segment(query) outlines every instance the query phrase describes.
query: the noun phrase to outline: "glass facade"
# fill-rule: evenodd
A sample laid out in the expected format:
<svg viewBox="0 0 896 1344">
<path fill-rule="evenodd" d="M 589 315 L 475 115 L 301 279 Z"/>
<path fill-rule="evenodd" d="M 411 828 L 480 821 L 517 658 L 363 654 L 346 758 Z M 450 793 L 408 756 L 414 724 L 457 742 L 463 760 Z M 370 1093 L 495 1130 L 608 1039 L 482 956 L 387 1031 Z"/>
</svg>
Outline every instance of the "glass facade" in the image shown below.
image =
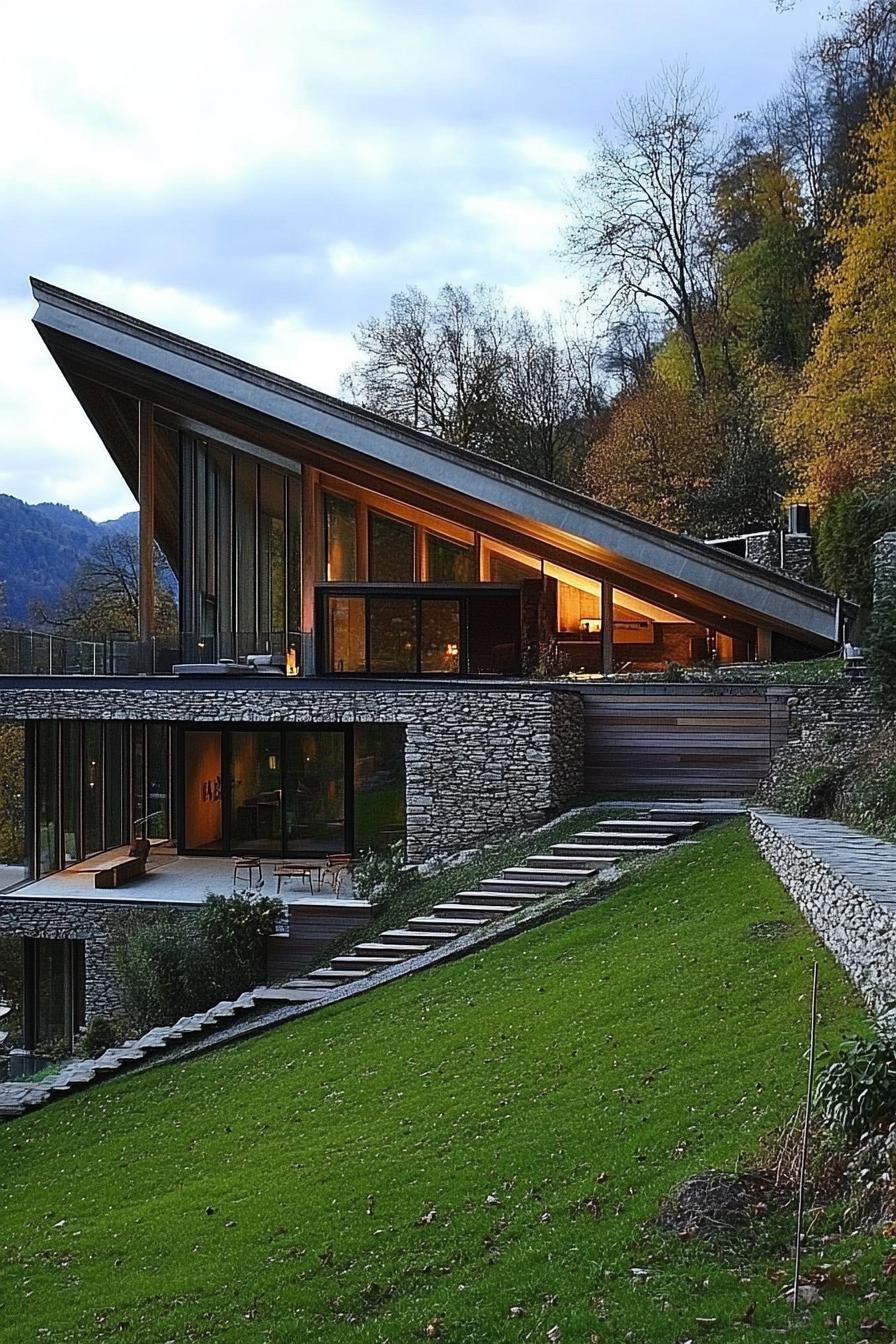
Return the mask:
<svg viewBox="0 0 896 1344">
<path fill-rule="evenodd" d="M 324 499 L 325 558 L 325 572 L 328 582 L 354 582 L 358 579 L 357 508 L 355 501 L 340 496 L 326 495 Z"/>
<path fill-rule="evenodd" d="M 237 853 L 275 857 L 355 852 L 404 837 L 404 729 L 390 725 L 359 726 L 344 728 L 319 727 L 188 729 L 183 730 L 182 848 L 188 852 Z"/>
<path fill-rule="evenodd" d="M 23 1044 L 26 1049 L 41 1054 L 59 1046 L 70 1049 L 76 1036 L 86 1023 L 85 980 L 85 946 L 83 940 L 69 939 L 37 939 L 27 938 L 23 940 L 24 962 L 23 989 Z"/>
<path fill-rule="evenodd" d="M 433 534 L 427 534 L 426 539 L 427 569 L 427 577 L 430 582 L 443 583 L 473 583 L 477 579 L 474 547 L 470 545 L 463 545 Z"/>
<path fill-rule="evenodd" d="M 131 842 L 133 826 L 142 835 L 141 819 L 152 811 L 144 832 L 151 838 L 167 838 L 170 833 L 170 731 L 168 725 L 68 720 L 39 722 L 30 728 L 30 758 L 33 764 L 25 827 L 31 835 L 34 875 L 40 877 Z"/>
<path fill-rule="evenodd" d="M 521 675 L 521 602 L 519 588 L 476 587 L 438 590 L 435 585 L 418 584 L 401 591 L 361 587 L 353 591 L 319 589 L 317 629 L 325 634 L 318 647 L 318 671 L 327 674 L 367 674 L 379 676 Z"/>
<path fill-rule="evenodd" d="M 368 578 L 370 582 L 387 583 L 413 582 L 415 578 L 416 529 L 394 517 L 370 511 L 368 519 Z"/>
<path fill-rule="evenodd" d="M 301 627 L 301 476 L 271 467 L 248 454 L 184 434 L 181 451 L 181 566 L 180 605 L 185 657 L 190 661 L 211 662 L 221 657 L 236 658 L 252 653 L 285 652 Z"/>
</svg>

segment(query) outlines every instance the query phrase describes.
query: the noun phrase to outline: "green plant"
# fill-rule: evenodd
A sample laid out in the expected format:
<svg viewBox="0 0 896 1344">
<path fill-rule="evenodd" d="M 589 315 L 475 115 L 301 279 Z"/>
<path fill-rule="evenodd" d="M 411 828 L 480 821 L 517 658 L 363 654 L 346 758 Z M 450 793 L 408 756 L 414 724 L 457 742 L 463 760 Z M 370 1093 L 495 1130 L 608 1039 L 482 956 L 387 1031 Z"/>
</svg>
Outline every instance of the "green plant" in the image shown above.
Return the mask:
<svg viewBox="0 0 896 1344">
<path fill-rule="evenodd" d="M 816 1086 L 816 1101 L 825 1123 L 852 1138 L 869 1133 L 896 1118 L 896 1052 L 892 1042 L 877 1036 L 869 1039 L 855 1038 L 843 1042 L 838 1056 L 822 1073 Z"/>
<path fill-rule="evenodd" d="M 102 1016 L 94 1016 L 77 1039 L 75 1053 L 84 1058 L 94 1058 L 123 1040 L 126 1032 L 122 1024 Z"/>
<path fill-rule="evenodd" d="M 209 953 L 216 986 L 222 996 L 239 994 L 264 977 L 268 938 L 275 933 L 284 908 L 280 899 L 274 896 L 253 896 L 235 892 L 228 895 L 209 895 L 197 915 L 198 932 Z"/>
<path fill-rule="evenodd" d="M 196 917 L 186 913 L 179 914 L 165 910 L 146 916 L 126 918 L 120 925 L 112 954 L 121 984 L 126 1017 L 136 1028 L 141 1030 L 211 1006 L 215 996 L 215 970 L 208 945 L 200 935 Z"/>
<path fill-rule="evenodd" d="M 359 899 L 367 901 L 376 900 L 387 904 L 399 894 L 408 881 L 410 876 L 405 865 L 404 846 L 401 841 L 382 849 L 369 851 L 354 870 L 354 888 Z"/>
<path fill-rule="evenodd" d="M 663 675 L 663 679 L 669 682 L 680 682 L 685 680 L 685 670 L 683 666 L 676 662 L 672 661 L 667 664 Z"/>
</svg>

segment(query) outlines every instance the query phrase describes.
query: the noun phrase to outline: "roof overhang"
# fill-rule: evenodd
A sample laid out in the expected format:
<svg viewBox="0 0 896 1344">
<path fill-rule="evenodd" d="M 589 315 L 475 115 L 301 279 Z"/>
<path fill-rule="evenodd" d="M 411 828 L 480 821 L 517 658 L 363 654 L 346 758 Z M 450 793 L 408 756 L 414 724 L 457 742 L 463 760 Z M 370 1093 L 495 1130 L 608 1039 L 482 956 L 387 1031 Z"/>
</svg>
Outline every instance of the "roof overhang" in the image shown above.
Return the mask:
<svg viewBox="0 0 896 1344">
<path fill-rule="evenodd" d="M 487 458 L 454 446 L 34 279 L 35 325 L 131 488 L 136 486 L 135 428 L 121 408 L 121 393 L 147 396 L 174 417 L 242 432 L 252 443 L 273 443 L 285 460 L 293 460 L 301 444 L 331 445 L 359 468 L 435 489 L 459 509 L 474 505 L 486 526 L 520 523 L 528 534 L 568 558 L 571 569 L 577 557 L 631 580 L 635 593 L 679 595 L 697 610 L 726 611 L 737 620 L 775 629 L 823 647 L 838 642 L 840 617 L 852 609 L 824 590 L 778 575 L 751 562 L 655 526 Z"/>
</svg>

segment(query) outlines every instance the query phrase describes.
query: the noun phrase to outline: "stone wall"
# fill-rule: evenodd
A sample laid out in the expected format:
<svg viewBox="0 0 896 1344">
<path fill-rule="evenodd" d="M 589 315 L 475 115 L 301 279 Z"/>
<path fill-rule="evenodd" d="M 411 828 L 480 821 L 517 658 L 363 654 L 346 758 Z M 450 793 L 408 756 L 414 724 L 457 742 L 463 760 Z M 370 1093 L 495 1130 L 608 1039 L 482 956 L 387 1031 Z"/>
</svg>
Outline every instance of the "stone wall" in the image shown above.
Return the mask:
<svg viewBox="0 0 896 1344">
<path fill-rule="evenodd" d="M 874 701 L 868 680 L 858 680 L 813 684 L 795 688 L 769 688 L 769 696 L 779 696 L 786 701 L 788 713 L 788 740 L 775 755 L 768 775 L 758 790 L 758 798 L 768 800 L 777 798 L 780 783 L 802 767 L 822 762 L 832 764 L 842 759 L 882 727 L 883 716 Z"/>
<path fill-rule="evenodd" d="M 131 902 L 125 903 L 49 898 L 28 898 L 16 896 L 0 899 L 0 936 L 52 939 L 84 940 L 85 946 L 86 1016 L 88 1021 L 95 1016 L 113 1016 L 121 1011 L 122 1003 L 120 988 L 112 957 L 112 947 L 117 925 L 124 916 L 158 907 Z"/>
<path fill-rule="evenodd" d="M 896 902 L 889 907 L 873 896 L 788 831 L 789 818 L 774 819 L 754 812 L 751 818 L 751 833 L 761 853 L 787 889 L 801 912 L 850 977 L 873 1013 L 879 1013 L 896 1002 Z"/>
<path fill-rule="evenodd" d="M 306 724 L 395 723 L 405 724 L 408 858 L 412 862 L 473 845 L 495 835 L 533 826 L 581 794 L 583 786 L 583 709 L 578 693 L 530 683 L 509 687 L 309 687 L 298 682 L 283 685 L 192 687 L 186 682 L 113 685 L 95 679 L 81 687 L 34 686 L 0 690 L 0 719 L 136 720 L 209 723 Z"/>
<path fill-rule="evenodd" d="M 810 580 L 813 568 L 812 542 L 809 534 L 784 532 L 776 529 L 744 536 L 746 558 L 769 569 L 799 580 Z"/>
</svg>

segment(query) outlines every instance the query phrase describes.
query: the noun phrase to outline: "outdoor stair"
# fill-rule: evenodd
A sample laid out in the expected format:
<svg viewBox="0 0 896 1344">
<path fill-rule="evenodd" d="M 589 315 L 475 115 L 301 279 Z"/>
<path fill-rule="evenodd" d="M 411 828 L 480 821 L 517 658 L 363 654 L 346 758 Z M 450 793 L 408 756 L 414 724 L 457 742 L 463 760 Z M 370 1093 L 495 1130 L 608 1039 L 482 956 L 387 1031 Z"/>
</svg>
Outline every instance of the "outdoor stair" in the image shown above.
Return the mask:
<svg viewBox="0 0 896 1344">
<path fill-rule="evenodd" d="M 282 1005 L 314 1005 L 346 987 L 391 969 L 555 895 L 566 893 L 591 875 L 624 859 L 655 854 L 695 833 L 702 825 L 741 814 L 740 805 L 722 803 L 704 807 L 665 805 L 649 809 L 649 817 L 627 820 L 609 819 L 550 846 L 548 854 L 534 853 L 522 862 L 480 882 L 476 889 L 460 891 L 428 912 L 408 919 L 404 927 L 385 930 L 333 957 L 329 964 L 278 984 L 262 985 L 202 1012 L 183 1017 L 170 1026 L 157 1027 L 93 1060 L 73 1060 L 43 1082 L 0 1084 L 0 1119 L 12 1119 L 56 1097 L 159 1055 L 180 1042 L 222 1029 L 241 1015 Z"/>
</svg>

